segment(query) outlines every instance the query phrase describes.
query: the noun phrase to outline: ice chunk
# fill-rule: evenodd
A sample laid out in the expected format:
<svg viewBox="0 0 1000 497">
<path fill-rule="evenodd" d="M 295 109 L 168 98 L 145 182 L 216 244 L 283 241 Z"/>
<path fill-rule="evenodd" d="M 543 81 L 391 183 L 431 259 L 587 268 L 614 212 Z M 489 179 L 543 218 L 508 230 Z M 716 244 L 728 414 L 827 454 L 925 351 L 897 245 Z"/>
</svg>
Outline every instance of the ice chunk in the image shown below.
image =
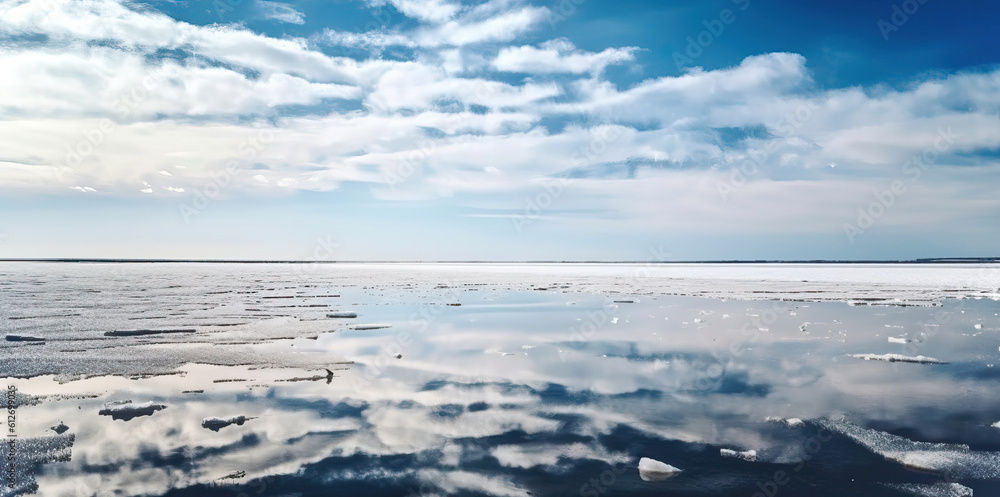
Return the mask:
<svg viewBox="0 0 1000 497">
<path fill-rule="evenodd" d="M 246 472 L 242 470 L 238 470 L 231 473 L 225 476 L 219 478 L 219 480 L 223 480 L 236 479 L 244 478 L 246 476 Z"/>
<path fill-rule="evenodd" d="M 357 312 L 333 312 L 328 314 L 327 312 L 326 317 L 331 318 L 357 318 Z"/>
<path fill-rule="evenodd" d="M 4 441 L 4 468 L 2 490 L 0 495 L 11 496 L 34 494 L 38 492 L 38 484 L 34 476 L 40 465 L 56 462 L 67 462 L 71 460 L 72 450 L 75 440 L 74 434 L 40 437 L 8 439 Z"/>
<path fill-rule="evenodd" d="M 355 330 L 373 330 L 389 328 L 393 325 L 389 324 L 362 324 L 360 325 L 355 325 L 350 327 L 350 329 Z"/>
<path fill-rule="evenodd" d="M 1000 452 L 973 451 L 966 444 L 951 444 L 915 441 L 885 432 L 864 428 L 842 421 L 819 420 L 819 423 L 829 430 L 838 432 L 852 439 L 871 451 L 912 470 L 927 472 L 942 473 L 954 478 L 987 479 L 1000 478 Z"/>
<path fill-rule="evenodd" d="M 1000 421 L 999 421 L 995 423 L 990 426 L 997 428 L 1000 428 Z"/>
<path fill-rule="evenodd" d="M 888 337 L 888 342 L 891 343 L 905 344 L 911 342 L 911 340 L 904 338 Z"/>
<path fill-rule="evenodd" d="M 234 424 L 242 426 L 247 420 L 254 419 L 243 415 L 227 418 L 209 417 L 204 419 L 202 423 L 202 427 L 217 432 L 221 429 Z"/>
<path fill-rule="evenodd" d="M 884 354 L 880 355 L 874 354 L 847 354 L 851 357 L 867 360 L 871 360 L 893 362 L 903 362 L 929 364 L 947 364 L 947 362 L 933 358 L 920 355 L 916 356 L 906 356 L 899 354 Z"/>
<path fill-rule="evenodd" d="M 983 326 L 981 323 L 978 323 L 974 325 L 974 328 L 978 330 L 981 330 Z"/>
<path fill-rule="evenodd" d="M 757 454 L 755 450 L 739 451 L 724 448 L 719 450 L 722 457 L 733 458 L 737 458 L 752 462 L 756 460 Z"/>
<path fill-rule="evenodd" d="M 151 416 L 155 412 L 166 408 L 167 406 L 161 404 L 157 404 L 151 401 L 149 402 L 133 404 L 129 401 L 125 403 L 113 405 L 105 405 L 104 409 L 100 410 L 98 415 L 110 415 L 112 419 L 128 421 L 136 417 L 145 416 Z"/>
<path fill-rule="evenodd" d="M 639 462 L 638 467 L 641 479 L 645 481 L 656 481 L 669 479 L 683 471 L 666 463 L 642 456 Z"/>
</svg>

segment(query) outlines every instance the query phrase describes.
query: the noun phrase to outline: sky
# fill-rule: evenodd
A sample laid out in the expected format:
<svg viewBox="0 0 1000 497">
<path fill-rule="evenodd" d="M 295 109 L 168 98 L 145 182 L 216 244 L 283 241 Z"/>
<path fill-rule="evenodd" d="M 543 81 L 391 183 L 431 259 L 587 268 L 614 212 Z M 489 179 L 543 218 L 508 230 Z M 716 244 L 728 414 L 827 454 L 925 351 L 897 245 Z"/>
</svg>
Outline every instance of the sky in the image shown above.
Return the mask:
<svg viewBox="0 0 1000 497">
<path fill-rule="evenodd" d="M 723 0 L 710 1 L 498 0 L 307 0 L 289 3 L 263 0 L 0 0 L 0 257 L 333 260 L 555 260 L 894 259 L 1000 256 L 1000 46 L 995 33 L 1000 7 L 996 2 Z"/>
</svg>

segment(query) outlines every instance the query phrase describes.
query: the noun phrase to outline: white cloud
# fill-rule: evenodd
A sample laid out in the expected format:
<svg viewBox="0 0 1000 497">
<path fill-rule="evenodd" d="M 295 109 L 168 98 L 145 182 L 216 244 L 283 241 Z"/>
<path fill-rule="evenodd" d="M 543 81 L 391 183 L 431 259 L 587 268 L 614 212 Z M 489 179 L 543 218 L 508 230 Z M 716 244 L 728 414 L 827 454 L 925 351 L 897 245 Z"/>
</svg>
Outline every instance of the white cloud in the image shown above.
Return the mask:
<svg viewBox="0 0 1000 497">
<path fill-rule="evenodd" d="M 479 20 L 465 19 L 448 23 L 435 30 L 423 33 L 421 45 L 432 46 L 436 43 L 449 44 L 455 46 L 459 46 L 490 41 L 497 42 L 509 41 L 528 31 L 546 19 L 549 12 L 548 8 L 527 6 L 519 9 L 502 13 L 498 15 Z"/>
<path fill-rule="evenodd" d="M 556 466 L 562 458 L 573 460 L 585 459 L 598 460 L 612 464 L 626 462 L 632 460 L 627 454 L 619 453 L 609 453 L 603 446 L 578 443 L 563 445 L 533 444 L 507 445 L 497 445 L 491 449 L 490 454 L 504 466 L 522 468 L 531 468 L 537 466 Z"/>
<path fill-rule="evenodd" d="M 319 82 L 355 82 L 371 77 L 372 70 L 377 73 L 382 63 L 363 64 L 350 58 L 328 56 L 308 48 L 305 40 L 290 38 L 278 39 L 255 33 L 241 27 L 221 25 L 199 26 L 175 20 L 157 12 L 134 11 L 113 0 L 84 0 L 54 4 L 42 0 L 33 0 L 23 3 L 13 0 L 0 1 L 0 34 L 15 35 L 38 33 L 50 36 L 50 46 L 61 48 L 75 42 L 110 41 L 125 48 L 150 51 L 161 48 L 185 50 L 199 57 L 260 71 L 268 75 L 281 72 Z"/>
<path fill-rule="evenodd" d="M 439 23 L 447 21 L 453 18 L 459 11 L 461 7 L 452 3 L 440 0 L 388 0 L 388 2 L 381 0 L 369 0 L 369 5 L 376 7 L 380 7 L 388 3 L 405 15 L 418 20 L 435 23 Z"/>
<path fill-rule="evenodd" d="M 509 2 L 498 0 L 493 0 L 468 11 L 454 19 L 445 22 L 422 26 L 408 32 L 390 31 L 372 31 L 361 33 L 326 30 L 321 39 L 328 43 L 359 47 L 378 47 L 397 46 L 429 48 L 456 47 L 493 42 L 504 42 L 512 40 L 536 27 L 548 18 L 550 12 L 546 7 L 523 6 L 505 10 Z"/>
<path fill-rule="evenodd" d="M 440 488 L 450 495 L 462 491 L 483 495 L 502 497 L 525 497 L 532 495 L 527 491 L 517 487 L 506 479 L 499 477 L 494 477 L 467 471 L 443 471 L 427 469 L 419 471 L 417 476 L 420 480 Z"/>
<path fill-rule="evenodd" d="M 276 20 L 282 22 L 301 25 L 305 23 L 304 15 L 289 4 L 278 2 L 263 0 L 256 0 L 256 4 L 261 16 L 267 19 Z"/>
<path fill-rule="evenodd" d="M 502 71 L 538 74 L 561 73 L 599 73 L 609 65 L 633 60 L 636 47 L 611 48 L 595 53 L 577 50 L 575 46 L 567 40 L 561 39 L 544 43 L 538 48 L 530 46 L 504 47 L 493 61 L 493 66 Z"/>
<path fill-rule="evenodd" d="M 452 78 L 442 69 L 418 63 L 408 63 L 399 65 L 383 74 L 371 93 L 366 97 L 366 104 L 373 109 L 383 112 L 391 112 L 403 109 L 429 109 L 439 102 L 457 102 L 463 106 L 472 104 L 495 108 L 512 108 L 523 107 L 560 94 L 560 89 L 555 84 L 543 84 L 529 83 L 518 87 L 504 83 L 485 79 Z"/>
<path fill-rule="evenodd" d="M 417 23 L 412 28 L 358 33 L 327 31 L 313 38 L 271 37 L 237 25 L 198 26 L 112 0 L 60 2 L 0 0 L 0 36 L 45 35 L 32 43 L 13 44 L 0 54 L 0 130 L 9 144 L 0 163 L 0 188 L 83 192 L 91 184 L 103 194 L 135 195 L 136 190 L 154 195 L 195 194 L 234 159 L 238 164 L 226 194 L 297 190 L 330 191 L 347 182 L 367 183 L 376 198 L 397 200 L 475 194 L 500 206 L 499 212 L 481 212 L 477 216 L 510 216 L 543 187 L 538 179 L 569 174 L 577 178 L 559 201 L 560 208 L 603 210 L 652 226 L 745 229 L 754 220 L 775 230 L 782 225 L 835 226 L 874 188 L 901 175 L 900 164 L 932 144 L 942 128 L 954 132 L 954 142 L 928 175 L 940 180 L 936 200 L 976 212 L 995 208 L 995 202 L 969 186 L 998 163 L 983 152 L 1000 148 L 1000 70 L 952 74 L 898 88 L 817 89 L 804 56 L 787 52 L 751 56 L 732 67 L 650 79 L 625 87 L 604 77 L 607 66 L 634 61 L 637 46 L 583 51 L 564 38 L 527 46 L 522 38 L 547 19 L 548 8 L 514 0 L 492 0 L 470 7 L 443 0 L 391 0 L 392 7 Z M 317 48 L 316 42 L 369 47 L 410 47 L 394 60 L 330 56 Z M 759 161 L 759 170 L 729 203 L 720 200 L 715 188 L 736 165 Z M 952 219 L 958 208 L 937 213 L 917 198 L 910 213 Z M 264 129 L 275 139 L 248 155 L 247 142 Z M 892 214 L 879 222 L 906 226 L 918 221 L 916 214 Z M 694 213 L 685 219 L 660 215 L 670 209 Z M 277 3 L 259 4 L 301 22 Z M 807 214 L 786 207 L 799 202 L 813 205 Z M 546 217 L 571 224 L 581 218 L 551 214 Z M 495 71 L 529 75 L 520 82 Z M 162 58 L 161 50 L 174 50 L 178 57 Z M 978 168 L 951 168 L 959 161 Z"/>
</svg>

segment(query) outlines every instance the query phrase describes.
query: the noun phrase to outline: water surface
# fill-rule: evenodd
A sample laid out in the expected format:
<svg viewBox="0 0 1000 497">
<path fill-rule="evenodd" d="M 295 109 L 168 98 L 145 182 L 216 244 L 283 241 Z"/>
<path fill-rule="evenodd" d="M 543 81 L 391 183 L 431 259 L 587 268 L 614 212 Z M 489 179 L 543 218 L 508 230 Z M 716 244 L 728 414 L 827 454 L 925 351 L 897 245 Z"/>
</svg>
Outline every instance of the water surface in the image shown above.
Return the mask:
<svg viewBox="0 0 1000 497">
<path fill-rule="evenodd" d="M 1000 305 L 993 299 L 950 299 L 913 306 L 706 298 L 577 286 L 571 278 L 546 275 L 546 282 L 492 281 L 487 271 L 474 282 L 443 272 L 419 275 L 383 268 L 371 273 L 274 265 L 31 265 L 3 265 L 1 325 L 4 334 L 45 340 L 3 342 L 2 374 L 18 391 L 16 485 L 1 494 L 78 495 L 388 495 L 820 495 L 929 495 L 1000 495 L 1000 412 L 997 388 L 1000 354 Z M 645 456 L 684 470 L 670 479 L 646 482 L 635 467 Z M 864 360 L 859 354 L 923 357 L 939 364 Z M 105 333 L 140 330 L 179 332 L 122 336 Z M 326 318 L 327 312 L 357 312 L 357 319 Z M 377 329 L 351 329 L 376 323 L 391 326 Z M 729 449 L 744 457 L 724 457 Z"/>
</svg>

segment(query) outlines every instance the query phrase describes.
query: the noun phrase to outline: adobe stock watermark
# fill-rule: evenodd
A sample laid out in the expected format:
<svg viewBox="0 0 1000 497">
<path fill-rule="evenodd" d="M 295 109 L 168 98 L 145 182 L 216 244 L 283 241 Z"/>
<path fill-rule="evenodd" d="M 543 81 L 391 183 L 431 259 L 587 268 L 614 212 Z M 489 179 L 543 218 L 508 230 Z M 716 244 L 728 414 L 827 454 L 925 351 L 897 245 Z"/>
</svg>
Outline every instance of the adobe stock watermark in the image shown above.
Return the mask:
<svg viewBox="0 0 1000 497">
<path fill-rule="evenodd" d="M 599 309 L 585 312 L 583 316 L 587 319 L 577 326 L 571 326 L 568 342 L 570 347 L 578 349 L 595 335 L 597 331 L 612 322 L 617 306 L 614 302 L 608 302 Z M 641 279 L 651 277 L 650 268 L 669 260 L 670 256 L 661 245 L 657 248 L 650 248 L 649 253 L 643 265 L 635 269 L 628 281 L 635 286 Z"/>
<path fill-rule="evenodd" d="M 617 481 L 619 476 L 623 475 L 630 467 L 624 462 L 615 462 L 610 468 L 603 471 L 596 477 L 591 478 L 589 482 L 582 485 L 579 492 L 580 497 L 597 497 L 601 494 L 606 493 Z"/>
<path fill-rule="evenodd" d="M 219 20 L 224 22 L 226 14 L 233 12 L 244 3 L 244 0 L 212 0 L 212 6 Z"/>
<path fill-rule="evenodd" d="M 334 255 L 341 245 L 334 241 L 331 235 L 327 235 L 324 237 L 317 237 L 309 262 L 294 265 L 293 272 L 298 276 L 303 276 L 314 271 L 326 262 L 335 262 Z"/>
<path fill-rule="evenodd" d="M 409 151 L 404 158 L 397 163 L 394 169 L 383 170 L 383 182 L 389 186 L 390 190 L 395 190 L 396 186 L 406 181 L 416 172 L 422 168 L 427 161 L 436 151 L 436 143 L 430 139 L 422 139 L 417 144 L 417 148 Z"/>
<path fill-rule="evenodd" d="M 549 10 L 549 21 L 550 27 L 554 28 L 559 23 L 574 15 L 578 12 L 578 6 L 582 5 L 586 0 L 558 0 L 553 4 Z"/>
<path fill-rule="evenodd" d="M 687 66 L 694 64 L 695 60 L 724 33 L 726 26 L 733 24 L 736 20 L 736 14 L 732 9 L 723 8 L 716 17 L 709 20 L 703 20 L 702 24 L 706 29 L 693 36 L 686 36 L 687 43 L 683 53 L 674 50 L 672 57 L 678 71 L 682 71 Z M 737 5 L 740 11 L 746 11 L 750 4 L 750 0 L 731 0 L 733 4 Z"/>
<path fill-rule="evenodd" d="M 768 331 L 770 327 L 776 323 L 780 315 L 786 314 L 792 309 L 787 301 L 777 300 L 771 302 L 770 308 L 749 316 L 749 320 L 745 321 L 740 329 L 741 337 L 749 337 L 745 340 L 735 340 L 721 353 L 711 349 L 711 361 L 697 373 L 692 385 L 695 391 L 708 391 L 718 386 L 722 381 L 726 371 L 735 360 L 743 356 L 747 351 L 747 345 L 759 342 L 762 333 Z"/>
<path fill-rule="evenodd" d="M 833 439 L 833 433 L 825 427 L 820 427 L 817 432 L 805 440 L 798 448 L 799 463 L 789 471 L 783 470 L 776 470 L 771 478 L 756 483 L 758 490 L 751 497 L 773 497 L 777 496 L 782 488 L 791 482 L 791 475 L 799 472 L 804 468 L 806 463 L 814 458 L 822 449 L 824 445 Z"/>
<path fill-rule="evenodd" d="M 904 0 L 901 5 L 895 4 L 892 5 L 892 11 L 888 21 L 884 19 L 879 19 L 876 24 L 884 41 L 888 41 L 891 33 L 899 30 L 919 9 L 923 5 L 928 1 L 926 0 Z"/>
<path fill-rule="evenodd" d="M 858 214 L 855 222 L 844 222 L 842 228 L 849 242 L 853 244 L 858 236 L 862 235 L 868 230 L 894 206 L 897 200 L 907 193 L 907 185 L 902 179 L 896 179 L 889 184 L 887 189 L 872 192 L 875 200 L 865 207 L 857 207 Z M 955 134 L 950 127 L 946 129 L 939 128 L 933 144 L 924 149 L 922 153 L 914 155 L 902 165 L 902 172 L 907 175 L 911 184 L 919 181 L 925 171 L 939 160 L 941 155 L 949 150 L 955 142 Z"/>
<path fill-rule="evenodd" d="M 384 369 L 388 368 L 392 362 L 401 359 L 406 350 L 413 342 L 413 336 L 409 328 L 396 332 L 391 340 L 383 341 L 378 356 L 366 367 L 360 375 L 350 375 L 350 381 L 355 392 L 361 392 L 380 376 Z M 441 293 L 439 302 L 423 304 L 408 317 L 407 323 L 415 333 L 424 333 L 438 320 L 445 310 L 460 300 L 461 294 L 456 284 L 449 282 L 444 285 L 447 291 Z"/>
<path fill-rule="evenodd" d="M 919 327 L 921 331 L 919 340 L 911 339 L 906 339 L 901 346 L 904 355 L 915 356 L 923 349 L 927 347 L 932 338 L 938 334 L 940 327 L 950 322 L 955 312 L 962 313 L 966 305 L 964 300 L 959 300 L 957 307 L 950 311 L 942 309 L 936 310 L 932 320 L 919 323 Z M 900 366 L 900 362 L 894 360 L 890 365 L 894 373 L 898 373 Z"/>
<path fill-rule="evenodd" d="M 83 132 L 83 137 L 73 145 L 67 148 L 63 163 L 57 162 L 56 176 L 61 180 L 64 173 L 79 166 L 99 149 L 106 139 L 117 130 L 118 126 L 112 119 L 106 117 L 100 119 L 97 124 Z M 152 75 L 146 75 L 141 82 L 126 92 L 119 95 L 109 104 L 119 120 L 127 119 L 138 105 L 145 101 L 160 84 L 160 80 Z"/>
<path fill-rule="evenodd" d="M 199 215 L 210 206 L 213 201 L 230 185 L 241 164 L 240 160 L 247 161 L 253 161 L 274 139 L 274 132 L 268 128 L 262 128 L 239 144 L 237 150 L 238 158 L 230 159 L 222 172 L 212 174 L 210 180 L 194 193 L 189 201 L 178 204 L 179 214 L 186 224 L 190 224 L 192 217 Z"/>
<path fill-rule="evenodd" d="M 522 234 L 526 228 L 541 218 L 544 211 L 550 207 L 561 197 L 565 190 L 574 180 L 569 177 L 557 177 L 541 179 L 542 190 L 534 195 L 522 199 L 524 206 L 520 213 L 514 215 L 510 218 L 513 227 L 518 234 Z M 574 151 L 570 158 L 570 164 L 575 168 L 580 168 L 596 163 L 599 157 L 606 153 L 610 145 L 618 141 L 624 133 L 622 126 L 609 125 L 591 129 L 591 138 L 587 144 Z"/>
<path fill-rule="evenodd" d="M 422 169 L 427 162 L 437 151 L 437 142 L 429 138 L 423 138 L 416 143 L 417 147 L 407 152 L 404 158 L 397 163 L 394 169 L 383 169 L 383 182 L 389 186 L 390 190 L 395 190 L 396 186 L 406 181 L 417 172 Z M 469 117 L 460 113 L 448 113 L 444 117 L 440 116 L 426 126 L 443 128 L 458 127 L 467 122 Z M 484 81 L 479 81 L 474 91 L 474 95 L 479 101 L 484 101 L 498 91 L 498 86 L 489 87 Z"/>
<path fill-rule="evenodd" d="M 910 336 L 901 343 L 901 348 L 904 355 L 911 356 L 921 355 L 922 351 L 930 344 L 941 328 L 951 322 L 952 317 L 964 313 L 968 302 L 966 298 L 956 298 L 957 305 L 953 308 L 948 309 L 943 307 L 935 310 L 931 320 L 921 322 L 918 326 L 920 330 L 919 339 Z M 965 281 L 970 289 L 977 287 L 983 288 L 982 282 L 986 282 L 990 286 L 1000 291 L 1000 268 L 985 265 L 978 268 L 978 275 Z M 894 372 L 898 372 L 901 366 L 901 362 L 895 361 L 890 364 Z"/>
<path fill-rule="evenodd" d="M 30 23 L 33 28 L 40 29 L 41 20 L 42 22 L 48 19 L 56 9 L 69 2 L 69 0 L 43 0 L 39 1 L 37 0 L 30 3 L 31 6 L 38 7 L 38 11 L 42 14 L 40 18 L 32 16 Z"/>
<path fill-rule="evenodd" d="M 724 181 L 717 181 L 716 190 L 719 196 L 723 201 L 728 202 L 730 196 L 738 191 L 746 185 L 751 177 L 759 173 L 761 168 L 778 147 L 778 142 L 772 139 L 766 142 L 762 151 L 750 150 L 747 154 L 749 158 L 739 165 L 731 168 L 728 179 Z M 777 137 L 786 138 L 793 136 L 797 130 L 803 127 L 814 115 L 814 104 L 808 101 L 798 106 L 794 112 L 789 112 L 776 122 L 774 128 L 777 133 Z"/>
</svg>

